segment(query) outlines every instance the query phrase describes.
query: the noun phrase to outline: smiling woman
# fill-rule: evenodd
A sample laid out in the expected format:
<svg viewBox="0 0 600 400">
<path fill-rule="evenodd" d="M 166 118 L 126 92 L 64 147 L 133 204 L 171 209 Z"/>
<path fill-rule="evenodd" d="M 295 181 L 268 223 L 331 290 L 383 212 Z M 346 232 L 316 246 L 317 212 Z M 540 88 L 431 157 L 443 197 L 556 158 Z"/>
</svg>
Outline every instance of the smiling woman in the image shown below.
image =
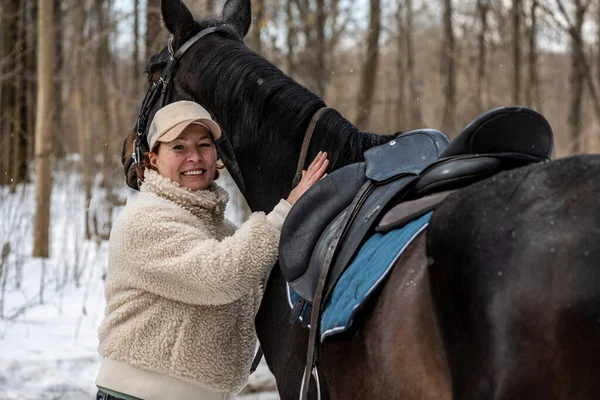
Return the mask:
<svg viewBox="0 0 600 400">
<path fill-rule="evenodd" d="M 188 101 L 181 101 L 169 105 L 156 112 L 148 137 L 149 153 L 149 162 L 160 174 L 191 190 L 205 190 L 215 178 L 217 173 L 216 161 L 217 157 L 214 141 L 220 137 L 221 132 L 219 127 L 202 107 L 196 103 Z"/>
<path fill-rule="evenodd" d="M 107 303 L 105 317 L 99 331 L 99 351 L 103 359 L 96 383 L 99 389 L 98 399 L 190 399 L 231 399 L 246 384 L 256 342 L 254 319 L 263 295 L 262 285 L 276 261 L 280 230 L 291 207 L 304 192 L 322 177 L 328 165 L 327 154 L 321 153 L 304 173 L 299 185 L 268 214 L 255 213 L 238 229 L 223 216 L 229 195 L 213 180 L 217 174 L 215 140 L 220 137 L 221 129 L 198 103 L 180 100 L 156 111 L 147 137 L 148 159 L 139 195 L 122 210 L 113 227 L 109 242 L 109 261 L 105 292 Z"/>
</svg>

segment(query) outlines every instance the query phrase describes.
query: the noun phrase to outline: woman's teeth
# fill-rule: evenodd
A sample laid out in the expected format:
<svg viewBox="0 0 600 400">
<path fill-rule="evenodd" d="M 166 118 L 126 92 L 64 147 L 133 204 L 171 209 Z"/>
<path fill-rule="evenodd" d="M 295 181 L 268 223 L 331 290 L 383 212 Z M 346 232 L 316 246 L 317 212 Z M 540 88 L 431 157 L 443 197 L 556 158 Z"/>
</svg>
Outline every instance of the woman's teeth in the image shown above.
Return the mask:
<svg viewBox="0 0 600 400">
<path fill-rule="evenodd" d="M 196 170 L 192 171 L 187 171 L 182 173 L 182 175 L 187 176 L 191 176 L 200 175 L 204 174 L 205 171 L 203 170 Z"/>
</svg>

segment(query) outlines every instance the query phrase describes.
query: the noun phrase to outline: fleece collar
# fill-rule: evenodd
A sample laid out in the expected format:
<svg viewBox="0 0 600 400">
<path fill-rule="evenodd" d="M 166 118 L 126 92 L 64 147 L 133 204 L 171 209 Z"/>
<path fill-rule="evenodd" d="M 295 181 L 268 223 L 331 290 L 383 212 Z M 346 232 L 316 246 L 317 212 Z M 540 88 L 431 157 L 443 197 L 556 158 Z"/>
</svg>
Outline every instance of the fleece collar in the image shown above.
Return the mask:
<svg viewBox="0 0 600 400">
<path fill-rule="evenodd" d="M 150 192 L 174 202 L 197 216 L 206 215 L 207 212 L 216 217 L 223 218 L 226 206 L 229 199 L 229 195 L 226 191 L 213 181 L 206 190 L 193 191 L 161 175 L 155 171 L 150 169 L 146 169 L 144 181 L 140 188 L 140 192 Z"/>
</svg>

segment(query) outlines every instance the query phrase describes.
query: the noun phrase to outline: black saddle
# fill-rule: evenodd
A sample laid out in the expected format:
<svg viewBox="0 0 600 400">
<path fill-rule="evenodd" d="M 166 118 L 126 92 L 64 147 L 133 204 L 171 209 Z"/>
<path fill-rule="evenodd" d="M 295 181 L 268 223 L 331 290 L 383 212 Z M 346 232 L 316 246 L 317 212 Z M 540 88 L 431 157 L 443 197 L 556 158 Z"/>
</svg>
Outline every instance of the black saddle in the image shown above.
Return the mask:
<svg viewBox="0 0 600 400">
<path fill-rule="evenodd" d="M 395 229 L 398 215 L 386 215 L 390 209 L 402 202 L 415 201 L 432 194 L 461 188 L 502 171 L 550 159 L 553 148 L 552 128 L 541 114 L 527 108 L 505 107 L 484 113 L 465 128 L 449 146 L 445 135 L 436 130 L 422 130 L 407 132 L 389 143 L 365 151 L 365 162 L 352 164 L 333 172 L 314 186 L 301 197 L 292 209 L 283 226 L 279 252 L 282 273 L 292 288 L 305 301 L 312 303 L 323 265 L 327 264 L 328 275 L 322 303 L 324 303 L 339 277 L 364 242 L 382 219 Z M 431 210 L 433 202 L 429 201 L 427 212 Z M 446 196 L 438 196 L 440 202 Z"/>
<path fill-rule="evenodd" d="M 347 261 L 352 258 L 359 245 L 378 219 L 379 216 L 396 197 L 415 181 L 422 170 L 438 159 L 449 143 L 447 136 L 436 130 L 425 129 L 404 133 L 386 144 L 372 148 L 365 152 L 365 162 L 348 165 L 333 172 L 316 184 L 299 199 L 286 219 L 282 232 L 280 248 L 280 265 L 285 278 L 296 292 L 305 299 L 312 301 L 316 285 L 326 251 L 337 228 L 347 213 L 355 212 L 351 220 L 357 222 L 351 225 L 345 241 L 339 245 L 340 252 L 332 274 L 340 273 Z M 349 207 L 361 189 L 365 194 L 359 207 Z"/>
</svg>

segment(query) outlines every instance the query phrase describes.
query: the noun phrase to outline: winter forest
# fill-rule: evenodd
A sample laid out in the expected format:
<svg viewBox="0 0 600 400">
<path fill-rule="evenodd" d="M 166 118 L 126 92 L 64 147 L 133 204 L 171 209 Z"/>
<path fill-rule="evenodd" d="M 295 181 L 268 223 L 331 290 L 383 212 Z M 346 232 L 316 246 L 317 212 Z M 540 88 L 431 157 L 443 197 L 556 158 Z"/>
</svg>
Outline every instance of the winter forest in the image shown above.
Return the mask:
<svg viewBox="0 0 600 400">
<path fill-rule="evenodd" d="M 144 69 L 147 60 L 166 45 L 169 34 L 161 24 L 160 0 L 2 0 L 0 7 L 0 399 L 93 399 L 98 361 L 96 332 L 103 315 L 107 243 L 113 219 L 134 191 L 126 186 L 120 159 L 122 142 L 130 131 L 148 84 Z M 252 0 L 253 22 L 245 44 L 315 93 L 364 131 L 391 133 L 425 127 L 441 130 L 451 138 L 480 113 L 499 106 L 520 105 L 536 109 L 548 119 L 555 133 L 555 158 L 600 151 L 600 0 Z M 277 399 L 274 383 L 264 363 L 241 394 L 244 399 Z M 223 178 L 232 197 L 227 216 L 239 225 L 250 213 L 232 181 Z M 220 15 L 224 0 L 185 0 L 197 18 Z"/>
</svg>

